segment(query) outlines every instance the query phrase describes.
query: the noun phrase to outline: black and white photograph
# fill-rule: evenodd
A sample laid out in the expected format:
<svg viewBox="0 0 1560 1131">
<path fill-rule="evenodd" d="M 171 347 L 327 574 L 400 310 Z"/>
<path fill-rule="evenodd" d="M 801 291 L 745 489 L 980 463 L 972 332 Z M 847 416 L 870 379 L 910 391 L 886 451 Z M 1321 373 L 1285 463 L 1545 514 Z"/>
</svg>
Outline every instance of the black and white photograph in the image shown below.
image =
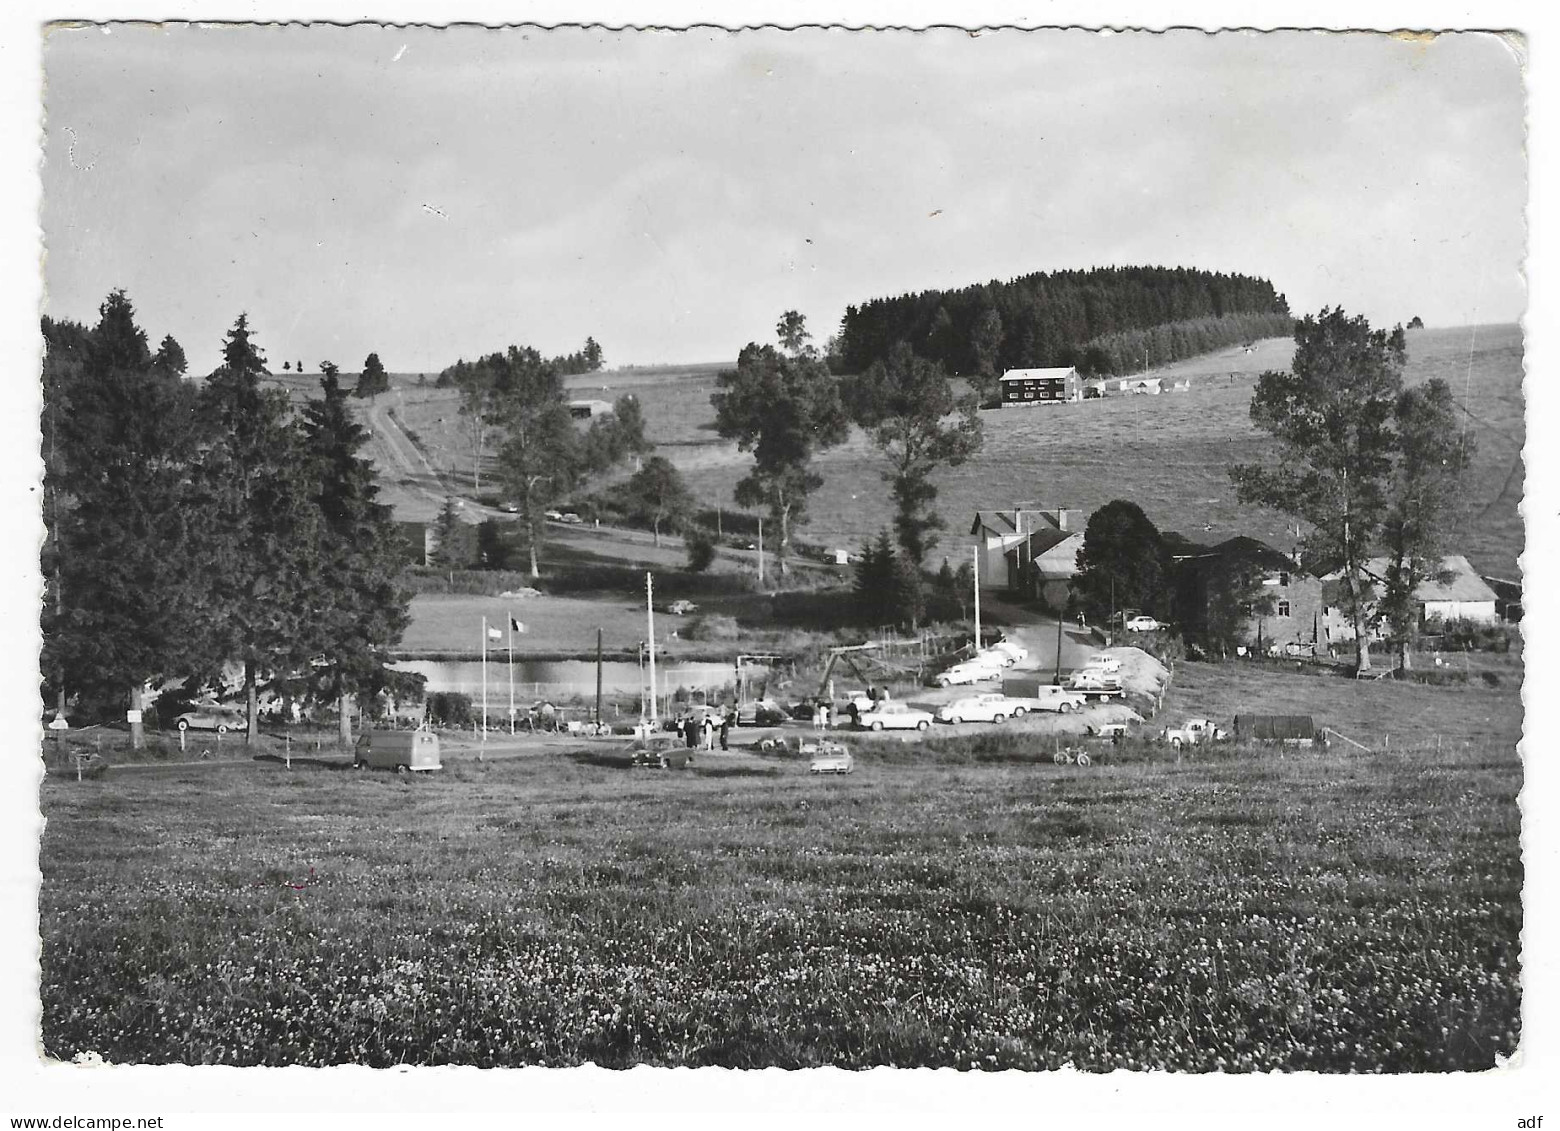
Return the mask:
<svg viewBox="0 0 1560 1131">
<path fill-rule="evenodd" d="M 1531 580 L 1530 339 L 1529 32 L 1083 27 L 664 26 L 72 21 L 36 24 L 40 89 L 32 120 L 37 286 L 18 404 L 21 605 L 14 693 L 27 830 L 31 1056 L 57 1078 L 108 1079 L 131 1066 L 409 1070 L 833 1069 L 831 1088 L 873 1069 L 941 1069 L 961 1086 L 1092 1078 L 1521 1075 L 1533 1012 L 1523 1006 L 1538 939 L 1525 912 L 1524 824 L 1543 819 L 1532 786 Z M 1541 1127 L 1509 1104 L 1466 1126 Z"/>
</svg>

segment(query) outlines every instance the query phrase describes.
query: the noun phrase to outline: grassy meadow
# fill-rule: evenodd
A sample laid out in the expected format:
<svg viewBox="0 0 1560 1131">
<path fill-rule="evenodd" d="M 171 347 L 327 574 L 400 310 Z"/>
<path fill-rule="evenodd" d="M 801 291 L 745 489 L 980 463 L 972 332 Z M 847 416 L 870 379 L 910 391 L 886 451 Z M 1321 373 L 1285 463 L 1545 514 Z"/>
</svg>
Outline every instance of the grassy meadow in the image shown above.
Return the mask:
<svg viewBox="0 0 1560 1131">
<path fill-rule="evenodd" d="M 478 763 L 456 756 L 432 779 L 261 764 L 46 781 L 41 859 L 42 1037 L 48 1055 L 65 1060 L 92 1051 L 113 1062 L 292 1064 L 871 1066 L 1211 1070 L 1432 1071 L 1488 1068 L 1515 1048 L 1519 1031 L 1520 763 L 1509 743 L 1383 752 L 1245 752 L 1058 768 L 1040 751 L 992 755 L 865 741 L 852 777 L 818 781 L 793 759 L 713 754 L 685 773 L 634 771 L 586 750 Z"/>
</svg>

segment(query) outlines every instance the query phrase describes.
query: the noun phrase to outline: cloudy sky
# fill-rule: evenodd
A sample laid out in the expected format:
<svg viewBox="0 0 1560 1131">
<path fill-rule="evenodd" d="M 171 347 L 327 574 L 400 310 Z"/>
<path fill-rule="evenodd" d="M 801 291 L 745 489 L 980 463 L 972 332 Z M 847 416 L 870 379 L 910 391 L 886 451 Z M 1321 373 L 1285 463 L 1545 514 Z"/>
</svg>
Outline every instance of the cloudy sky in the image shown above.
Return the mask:
<svg viewBox="0 0 1560 1131">
<path fill-rule="evenodd" d="M 48 312 L 89 322 L 109 289 L 125 287 L 154 338 L 173 332 L 199 373 L 214 366 L 225 329 L 246 310 L 272 362 L 332 359 L 351 371 L 374 349 L 392 370 L 429 370 L 516 342 L 562 353 L 594 334 L 612 364 L 732 359 L 747 340 L 770 340 L 778 313 L 799 308 L 823 339 L 848 305 L 871 297 L 1060 268 L 1136 263 L 1179 264 L 1268 276 L 1300 313 L 1334 303 L 1384 324 L 1420 315 L 1431 324 L 1513 321 L 1524 311 L 1524 100 L 1518 54 L 1496 37 L 1462 34 L 1424 41 L 1323 33 L 853 32 L 654 32 L 122 26 L 56 30 L 48 37 L 43 218 Z"/>
</svg>

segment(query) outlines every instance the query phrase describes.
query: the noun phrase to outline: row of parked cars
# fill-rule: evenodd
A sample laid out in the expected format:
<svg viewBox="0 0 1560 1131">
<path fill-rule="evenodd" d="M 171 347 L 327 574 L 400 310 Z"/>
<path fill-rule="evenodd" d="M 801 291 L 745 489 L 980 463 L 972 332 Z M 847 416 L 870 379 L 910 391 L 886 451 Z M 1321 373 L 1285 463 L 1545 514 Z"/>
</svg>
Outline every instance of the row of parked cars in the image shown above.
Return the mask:
<svg viewBox="0 0 1560 1131">
<path fill-rule="evenodd" d="M 998 676 L 1005 669 L 1027 658 L 1028 651 L 1017 643 L 1004 639 L 981 651 L 971 658 L 955 664 L 938 674 L 934 681 L 938 686 L 945 687 L 975 683 Z"/>
</svg>

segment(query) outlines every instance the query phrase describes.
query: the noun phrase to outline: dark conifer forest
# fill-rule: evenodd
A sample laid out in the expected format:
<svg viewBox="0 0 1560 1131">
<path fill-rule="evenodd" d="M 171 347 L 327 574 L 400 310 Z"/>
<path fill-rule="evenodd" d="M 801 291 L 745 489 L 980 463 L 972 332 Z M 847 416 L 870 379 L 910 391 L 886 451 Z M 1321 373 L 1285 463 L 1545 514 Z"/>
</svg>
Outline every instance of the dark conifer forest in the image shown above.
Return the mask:
<svg viewBox="0 0 1560 1131">
<path fill-rule="evenodd" d="M 933 290 L 873 300 L 846 309 L 834 358 L 844 372 L 860 372 L 885 357 L 896 342 L 907 341 L 919 355 L 940 362 L 949 373 L 989 380 L 1009 368 L 1075 365 L 1084 373 L 1103 375 L 1131 372 L 1262 337 L 1288 335 L 1293 329 L 1287 301 L 1267 279 L 1180 267 L 1131 266 L 1032 274 L 948 291 Z"/>
</svg>

